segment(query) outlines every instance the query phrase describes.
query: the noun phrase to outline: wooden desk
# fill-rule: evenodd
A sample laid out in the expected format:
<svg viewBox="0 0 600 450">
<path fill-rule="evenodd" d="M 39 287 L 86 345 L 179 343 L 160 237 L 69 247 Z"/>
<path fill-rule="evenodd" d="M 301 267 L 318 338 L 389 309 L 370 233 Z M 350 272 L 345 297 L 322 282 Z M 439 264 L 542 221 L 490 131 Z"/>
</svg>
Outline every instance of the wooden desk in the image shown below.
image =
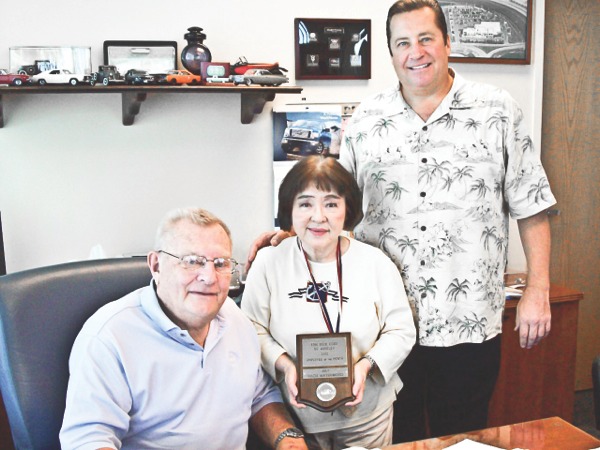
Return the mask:
<svg viewBox="0 0 600 450">
<path fill-rule="evenodd" d="M 587 450 L 600 447 L 600 440 L 595 438 L 558 417 L 544 419 L 492 428 L 455 435 L 430 439 L 408 443 L 398 444 L 386 447 L 382 450 L 435 450 L 444 449 L 466 439 L 498 447 L 502 449 L 555 450 Z"/>
<path fill-rule="evenodd" d="M 575 365 L 578 311 L 579 302 L 584 297 L 581 292 L 563 287 L 552 285 L 550 291 L 552 326 L 549 336 L 537 346 L 529 350 L 520 348 L 518 333 L 514 331 L 517 300 L 507 300 L 503 321 L 501 368 L 490 406 L 488 426 L 497 426 L 511 424 L 549 417 L 558 416 L 570 422 L 573 417 L 575 386 Z M 506 284 L 512 284 L 510 278 Z"/>
</svg>

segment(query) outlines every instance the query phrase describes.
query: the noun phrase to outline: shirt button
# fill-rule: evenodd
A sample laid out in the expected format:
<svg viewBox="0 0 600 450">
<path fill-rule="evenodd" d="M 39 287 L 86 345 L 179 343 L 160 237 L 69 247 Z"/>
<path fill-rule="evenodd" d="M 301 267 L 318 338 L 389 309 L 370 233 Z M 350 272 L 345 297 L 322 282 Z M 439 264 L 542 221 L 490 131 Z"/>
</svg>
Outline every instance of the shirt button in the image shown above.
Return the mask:
<svg viewBox="0 0 600 450">
<path fill-rule="evenodd" d="M 420 261 L 420 265 L 423 266 L 425 265 L 425 261 L 421 260 L 423 261 Z"/>
<path fill-rule="evenodd" d="M 426 293 L 421 293 L 421 298 L 424 298 L 428 295 Z"/>
<path fill-rule="evenodd" d="M 427 126 L 423 126 L 422 129 L 423 131 L 427 131 L 428 127 Z"/>
<path fill-rule="evenodd" d="M 426 226 L 422 226 L 420 227 L 421 231 L 426 231 L 427 227 Z"/>
<path fill-rule="evenodd" d="M 427 163 L 427 158 L 422 158 L 421 162 L 423 163 Z"/>
<path fill-rule="evenodd" d="M 425 197 L 426 195 L 426 193 L 425 192 L 421 192 L 420 195 L 421 197 Z"/>
</svg>

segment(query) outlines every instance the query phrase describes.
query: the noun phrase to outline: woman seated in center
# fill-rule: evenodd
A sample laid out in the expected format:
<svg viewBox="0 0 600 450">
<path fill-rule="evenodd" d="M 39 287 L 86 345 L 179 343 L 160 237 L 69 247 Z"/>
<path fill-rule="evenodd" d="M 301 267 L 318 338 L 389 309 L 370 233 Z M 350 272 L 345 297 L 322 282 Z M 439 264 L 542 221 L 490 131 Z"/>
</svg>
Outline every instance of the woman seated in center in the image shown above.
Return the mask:
<svg viewBox="0 0 600 450">
<path fill-rule="evenodd" d="M 241 307 L 255 325 L 261 345 L 262 365 L 280 386 L 284 399 L 301 424 L 311 448 L 334 449 L 356 446 L 372 448 L 391 444 L 393 404 L 402 384 L 396 372 L 413 346 L 416 334 L 412 315 L 398 269 L 388 257 L 378 249 L 341 234 L 352 230 L 363 217 L 360 191 L 353 177 L 333 158 L 309 156 L 296 163 L 280 185 L 278 217 L 281 228 L 294 234 L 276 247 L 268 247 L 260 250 L 248 274 Z M 352 400 L 331 411 L 323 412 L 298 401 L 298 383 L 296 338 L 298 334 L 344 333 L 350 333 L 353 370 Z"/>
</svg>

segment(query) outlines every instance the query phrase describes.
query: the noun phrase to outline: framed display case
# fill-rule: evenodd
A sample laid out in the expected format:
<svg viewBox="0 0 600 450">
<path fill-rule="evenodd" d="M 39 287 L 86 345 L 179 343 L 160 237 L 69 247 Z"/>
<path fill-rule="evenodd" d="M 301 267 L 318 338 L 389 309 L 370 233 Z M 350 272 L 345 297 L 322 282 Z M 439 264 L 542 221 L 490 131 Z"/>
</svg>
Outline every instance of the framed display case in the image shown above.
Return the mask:
<svg viewBox="0 0 600 450">
<path fill-rule="evenodd" d="M 145 40 L 137 41 L 128 41 L 108 40 L 104 42 L 103 50 L 104 52 L 104 65 L 115 65 L 121 74 L 125 73 L 130 69 L 144 70 L 150 73 L 165 73 L 170 70 L 177 69 L 177 43 L 174 41 L 149 41 Z"/>
<path fill-rule="evenodd" d="M 295 59 L 296 79 L 370 79 L 371 75 L 371 24 L 371 20 L 343 19 L 316 19 L 296 18 L 294 22 L 295 34 Z"/>
<path fill-rule="evenodd" d="M 217 83 L 221 83 L 230 82 L 229 77 L 231 73 L 230 63 L 226 62 L 201 62 L 200 65 L 201 71 L 201 75 L 204 82 L 209 80 Z"/>
<path fill-rule="evenodd" d="M 10 47 L 9 52 L 9 59 L 10 73 L 20 73 L 32 76 L 51 69 L 65 69 L 75 73 L 80 73 L 89 74 L 91 71 L 91 47 L 82 47 L 58 46 L 54 47 L 32 46 L 22 46 L 20 47 Z"/>
<path fill-rule="evenodd" d="M 476 2 L 465 0 L 446 0 L 441 5 L 445 15 L 451 42 L 450 62 L 508 64 L 530 64 L 531 58 L 532 12 L 532 0 L 503 0 Z"/>
</svg>

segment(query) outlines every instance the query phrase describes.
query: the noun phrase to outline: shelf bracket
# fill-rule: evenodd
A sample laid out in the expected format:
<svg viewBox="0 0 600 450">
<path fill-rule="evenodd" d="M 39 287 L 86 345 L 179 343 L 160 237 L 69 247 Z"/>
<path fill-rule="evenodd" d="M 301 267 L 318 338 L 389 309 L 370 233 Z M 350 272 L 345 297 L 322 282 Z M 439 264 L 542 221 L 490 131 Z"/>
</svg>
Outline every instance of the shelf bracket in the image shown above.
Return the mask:
<svg viewBox="0 0 600 450">
<path fill-rule="evenodd" d="M 275 94 L 271 92 L 241 92 L 241 124 L 247 124 L 251 123 L 255 115 L 260 114 L 262 111 L 266 102 L 271 101 L 275 98 Z"/>
<path fill-rule="evenodd" d="M 136 92 L 132 93 L 126 92 L 122 92 L 122 121 L 123 125 L 128 126 L 133 125 L 135 116 L 139 113 L 140 109 L 141 103 L 146 100 L 147 94 L 144 92 Z"/>
</svg>

